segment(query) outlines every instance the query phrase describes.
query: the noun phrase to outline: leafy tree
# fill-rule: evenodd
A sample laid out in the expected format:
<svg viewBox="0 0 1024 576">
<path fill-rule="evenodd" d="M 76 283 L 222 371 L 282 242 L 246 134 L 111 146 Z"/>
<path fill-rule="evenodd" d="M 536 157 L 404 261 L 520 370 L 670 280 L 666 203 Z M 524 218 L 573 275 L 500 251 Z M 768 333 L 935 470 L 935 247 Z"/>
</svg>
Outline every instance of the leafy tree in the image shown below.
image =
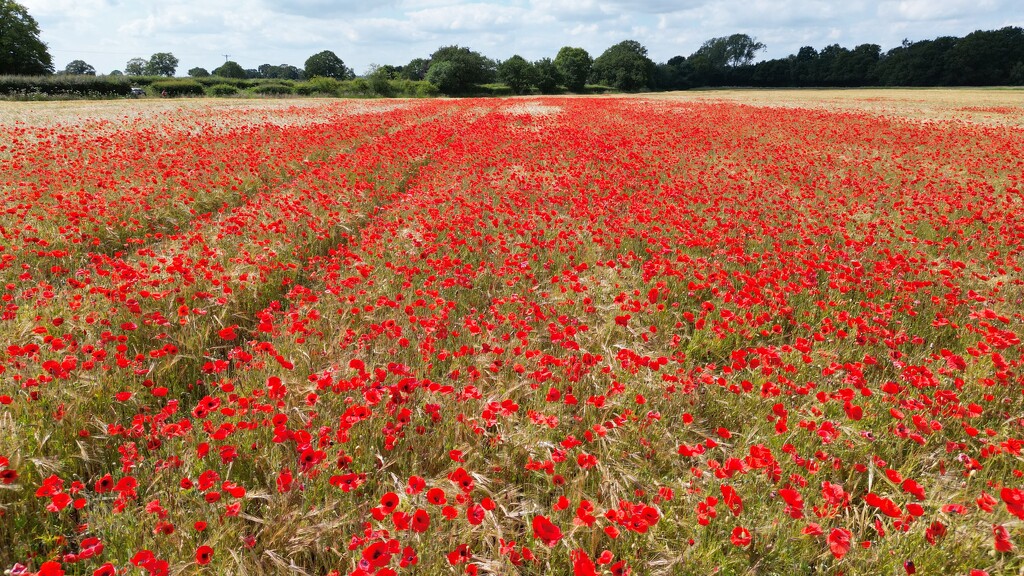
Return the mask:
<svg viewBox="0 0 1024 576">
<path fill-rule="evenodd" d="M 657 65 L 656 70 L 654 83 L 656 88 L 663 90 L 678 90 L 685 89 L 690 87 L 689 78 L 692 72 L 690 64 L 685 57 L 676 55 L 665 63 Z"/>
<path fill-rule="evenodd" d="M 188 71 L 188 76 L 196 78 L 205 77 L 210 77 L 210 72 L 204 68 L 200 67 L 194 67 Z"/>
<path fill-rule="evenodd" d="M 124 74 L 121 70 L 117 69 L 111 71 L 108 75 L 111 76 L 124 76 Z"/>
<path fill-rule="evenodd" d="M 259 78 L 274 79 L 282 79 L 297 80 L 302 78 L 303 71 L 294 66 L 283 64 L 278 65 L 262 64 L 257 69 Z"/>
<path fill-rule="evenodd" d="M 745 34 L 733 34 L 727 37 L 709 38 L 690 58 L 704 58 L 712 68 L 718 69 L 742 66 L 751 64 L 757 53 L 765 49 L 765 45 Z"/>
<path fill-rule="evenodd" d="M 626 40 L 609 48 L 594 61 L 591 74 L 591 78 L 598 83 L 609 85 L 622 90 L 637 90 L 648 87 L 652 84 L 655 66 L 647 55 L 647 49 L 638 42 L 631 40 Z"/>
<path fill-rule="evenodd" d="M 146 74 L 148 63 L 144 58 L 133 58 L 126 63 L 124 73 L 130 76 L 141 76 Z"/>
<path fill-rule="evenodd" d="M 393 97 L 395 94 L 395 89 L 391 82 L 394 79 L 397 68 L 392 66 L 383 66 L 371 64 L 366 75 L 366 79 L 372 92 L 378 95 L 386 97 Z"/>
<path fill-rule="evenodd" d="M 332 51 L 326 50 L 313 55 L 306 60 L 305 65 L 305 75 L 309 78 L 318 77 L 324 77 L 342 80 L 348 79 L 354 76 L 351 70 L 345 66 L 344 62 Z"/>
<path fill-rule="evenodd" d="M 497 74 L 498 80 L 509 86 L 513 93 L 518 94 L 525 94 L 536 82 L 536 71 L 533 65 L 521 56 L 515 55 L 498 65 Z"/>
<path fill-rule="evenodd" d="M 565 82 L 566 87 L 572 92 L 581 92 L 584 88 L 587 80 L 590 75 L 593 64 L 593 60 L 586 49 L 566 46 L 561 48 L 555 58 L 554 63 Z"/>
<path fill-rule="evenodd" d="M 958 84 L 979 86 L 986 85 L 1004 85 L 1009 83 L 1015 63 L 1024 61 L 1024 28 L 1007 26 L 999 30 L 972 32 L 957 42 L 949 58 L 950 67 L 955 70 Z"/>
<path fill-rule="evenodd" d="M 260 74 L 258 69 L 245 69 L 246 79 L 255 79 L 260 78 Z"/>
<path fill-rule="evenodd" d="M 558 86 L 563 83 L 563 78 L 557 67 L 550 58 L 543 58 L 534 63 L 536 81 L 536 85 L 542 94 L 553 94 L 558 90 Z"/>
<path fill-rule="evenodd" d="M 430 60 L 421 58 L 416 58 L 411 61 L 401 69 L 400 76 L 405 79 L 417 81 L 423 80 L 425 79 L 430 66 Z"/>
<path fill-rule="evenodd" d="M 452 46 L 448 46 L 440 48 L 431 55 L 429 68 L 426 79 L 439 88 L 445 94 L 459 94 L 466 93 L 473 85 L 487 83 L 494 80 L 496 65 L 493 61 L 466 47 Z M 443 69 L 433 72 L 434 68 L 443 64 Z"/>
<path fill-rule="evenodd" d="M 246 71 L 237 62 L 231 61 L 226 61 L 224 64 L 212 71 L 212 75 L 215 76 L 227 78 L 244 79 L 246 78 Z"/>
<path fill-rule="evenodd" d="M 96 72 L 95 68 L 82 60 L 72 60 L 63 71 L 63 74 L 76 75 L 86 75 L 95 76 Z"/>
<path fill-rule="evenodd" d="M 37 75 L 51 74 L 55 70 L 47 46 L 39 38 L 40 30 L 36 21 L 21 4 L 12 0 L 0 0 L 0 74 Z"/>
<path fill-rule="evenodd" d="M 442 93 L 449 94 L 453 94 L 464 90 L 464 84 L 460 77 L 457 65 L 451 61 L 439 61 L 431 65 L 426 75 L 426 80 L 438 88 Z"/>
<path fill-rule="evenodd" d="M 172 53 L 156 53 L 151 56 L 145 68 L 147 75 L 174 77 L 179 61 Z"/>
</svg>

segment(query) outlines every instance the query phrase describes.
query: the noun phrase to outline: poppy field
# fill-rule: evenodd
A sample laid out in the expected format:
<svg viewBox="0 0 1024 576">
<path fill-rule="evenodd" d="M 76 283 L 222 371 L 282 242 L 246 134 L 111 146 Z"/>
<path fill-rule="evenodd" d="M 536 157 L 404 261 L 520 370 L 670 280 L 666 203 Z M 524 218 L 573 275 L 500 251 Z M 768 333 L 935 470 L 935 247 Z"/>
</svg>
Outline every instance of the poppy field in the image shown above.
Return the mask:
<svg viewBox="0 0 1024 576">
<path fill-rule="evenodd" d="M 1024 563 L 1024 127 L 953 119 L 934 121 L 866 111 L 664 99 L 555 98 L 307 102 L 269 107 L 169 107 L 101 117 L 0 124 L 0 564 L 8 574 L 308 574 L 313 575 L 596 574 L 1021 574 Z M 985 114 L 1021 119 L 1024 108 L 994 107 Z"/>
</svg>

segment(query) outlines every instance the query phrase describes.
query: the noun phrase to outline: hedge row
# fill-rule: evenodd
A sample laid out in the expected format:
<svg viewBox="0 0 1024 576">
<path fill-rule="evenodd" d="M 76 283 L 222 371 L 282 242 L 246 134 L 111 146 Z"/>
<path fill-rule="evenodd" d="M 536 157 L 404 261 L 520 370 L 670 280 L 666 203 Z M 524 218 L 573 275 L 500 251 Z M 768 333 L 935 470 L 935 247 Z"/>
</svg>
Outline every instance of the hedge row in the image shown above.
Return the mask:
<svg viewBox="0 0 1024 576">
<path fill-rule="evenodd" d="M 149 76 L 81 76 L 55 75 L 51 76 L 0 76 L 0 97 L 26 98 L 39 97 L 115 97 L 132 95 L 132 87 L 141 87 L 151 96 L 183 97 L 192 96 L 282 96 L 291 95 L 337 97 L 434 97 L 440 94 L 436 87 L 425 81 L 368 79 L 360 78 L 342 81 L 319 77 L 300 82 L 285 80 L 247 80 L 215 77 L 193 78 L 172 78 Z"/>
<path fill-rule="evenodd" d="M 75 97 L 105 97 L 126 96 L 130 94 L 132 85 L 131 81 L 125 77 L 111 76 L 83 76 L 56 75 L 52 76 L 0 76 L 0 96 L 17 97 L 47 96 L 54 97 L 66 96 Z"/>
</svg>

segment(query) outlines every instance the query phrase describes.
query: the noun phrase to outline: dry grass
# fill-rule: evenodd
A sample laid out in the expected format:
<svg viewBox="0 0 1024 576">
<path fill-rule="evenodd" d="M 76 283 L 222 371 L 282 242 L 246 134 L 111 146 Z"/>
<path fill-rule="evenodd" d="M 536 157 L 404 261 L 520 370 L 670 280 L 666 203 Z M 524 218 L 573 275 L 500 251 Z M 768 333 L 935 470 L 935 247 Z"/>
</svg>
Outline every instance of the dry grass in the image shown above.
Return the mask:
<svg viewBox="0 0 1024 576">
<path fill-rule="evenodd" d="M 216 118 L 215 124 L 225 129 L 262 124 L 299 126 L 317 122 L 320 116 L 353 115 L 384 112 L 407 105 L 405 100 L 369 100 L 301 99 L 223 99 L 200 98 L 196 99 L 165 99 L 50 101 L 42 102 L 0 101 L 0 126 L 43 127 L 59 126 L 89 129 L 91 133 L 114 131 L 130 125 L 140 124 L 189 130 L 197 126 L 197 120 L 202 120 L 203 127 L 209 130 L 209 119 Z M 311 109 L 321 114 L 308 114 Z"/>
<path fill-rule="evenodd" d="M 704 90 L 650 94 L 641 96 L 647 99 L 698 102 L 732 102 L 757 106 L 787 107 L 858 111 L 922 120 L 956 121 L 1013 126 L 1024 126 L 1024 89 L 1000 88 L 986 88 L 888 89 L 866 88 L 862 89 L 748 89 Z"/>
</svg>

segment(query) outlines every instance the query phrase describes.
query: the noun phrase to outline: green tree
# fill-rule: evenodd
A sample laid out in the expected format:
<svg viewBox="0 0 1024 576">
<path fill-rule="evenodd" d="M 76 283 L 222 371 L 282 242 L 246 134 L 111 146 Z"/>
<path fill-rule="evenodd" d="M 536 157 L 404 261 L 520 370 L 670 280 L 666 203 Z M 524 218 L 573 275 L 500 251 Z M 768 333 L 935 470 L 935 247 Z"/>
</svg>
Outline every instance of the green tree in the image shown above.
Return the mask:
<svg viewBox="0 0 1024 576">
<path fill-rule="evenodd" d="M 525 94 L 536 82 L 536 71 L 533 65 L 521 56 L 515 55 L 499 64 L 497 71 L 497 76 L 499 81 L 505 83 L 516 94 Z"/>
<path fill-rule="evenodd" d="M 638 42 L 631 40 L 626 40 L 609 48 L 594 61 L 591 74 L 592 79 L 598 83 L 609 85 L 619 89 L 628 91 L 642 89 L 651 86 L 655 70 L 655 65 L 647 55 L 647 49 Z"/>
<path fill-rule="evenodd" d="M 148 62 L 142 58 L 131 58 L 126 64 L 124 72 L 130 76 L 141 76 L 146 74 L 146 70 L 148 66 Z"/>
<path fill-rule="evenodd" d="M 385 97 L 393 97 L 395 94 L 395 89 L 390 80 L 395 78 L 396 68 L 392 66 L 382 66 L 375 64 L 371 64 L 365 77 L 371 91 L 375 94 Z"/>
<path fill-rule="evenodd" d="M 462 94 L 468 92 L 473 85 L 488 83 L 495 79 L 496 65 L 493 61 L 466 47 L 452 46 L 446 46 L 440 48 L 431 55 L 429 68 L 426 79 L 436 86 L 445 94 Z M 434 68 L 443 65 L 443 67 L 434 72 Z"/>
<path fill-rule="evenodd" d="M 590 75 L 593 64 L 593 60 L 586 49 L 566 46 L 559 50 L 554 62 L 568 89 L 574 92 L 581 92 L 584 88 L 587 80 Z"/>
<path fill-rule="evenodd" d="M 542 94 L 553 94 L 558 90 L 558 86 L 563 83 L 563 78 L 557 67 L 550 58 L 543 58 L 534 63 L 535 74 L 536 78 L 536 85 Z"/>
<path fill-rule="evenodd" d="M 40 30 L 36 21 L 21 4 L 12 0 L 0 0 L 0 74 L 37 75 L 51 74 L 54 70 L 51 57 L 45 44 L 39 39 Z"/>
<path fill-rule="evenodd" d="M 354 77 L 353 73 L 335 53 L 328 50 L 326 50 L 309 57 L 305 63 L 305 75 L 309 78 L 318 77 L 324 77 L 342 80 L 348 79 Z"/>
<path fill-rule="evenodd" d="M 689 77 L 692 71 L 690 64 L 685 57 L 677 55 L 669 59 L 666 63 L 657 65 L 654 84 L 657 89 L 664 90 L 682 90 L 690 87 L 689 81 Z"/>
<path fill-rule="evenodd" d="M 204 68 L 200 67 L 194 67 L 188 71 L 188 76 L 196 78 L 205 77 L 210 77 L 210 72 Z"/>
<path fill-rule="evenodd" d="M 303 71 L 294 66 L 286 64 L 275 65 L 263 64 L 257 68 L 258 74 L 260 78 L 273 79 L 282 79 L 297 80 L 302 78 Z"/>
<path fill-rule="evenodd" d="M 1009 84 L 1015 64 L 1024 60 L 1024 28 L 1008 26 L 998 30 L 986 31 L 978 30 L 967 35 L 958 42 L 949 57 L 949 65 L 955 72 L 958 84 L 979 86 L 1004 85 Z"/>
<path fill-rule="evenodd" d="M 67 65 L 63 71 L 63 74 L 76 75 L 86 75 L 95 76 L 96 72 L 95 68 L 82 60 L 73 60 Z"/>
<path fill-rule="evenodd" d="M 411 61 L 401 69 L 400 76 L 405 79 L 416 81 L 424 80 L 430 67 L 430 63 L 429 59 L 417 58 Z"/>
<path fill-rule="evenodd" d="M 172 53 L 155 53 L 150 58 L 146 67 L 146 75 L 174 77 L 179 61 Z"/>
<path fill-rule="evenodd" d="M 737 67 L 751 64 L 757 53 L 765 49 L 765 45 L 745 34 L 734 34 L 727 37 L 720 37 L 707 40 L 691 57 L 705 58 L 712 68 L 720 69 L 728 67 Z"/>
<path fill-rule="evenodd" d="M 464 90 L 464 84 L 459 76 L 458 67 L 454 62 L 448 61 L 439 61 L 431 65 L 427 73 L 425 78 L 429 83 L 435 85 L 443 94 L 454 94 Z"/>
<path fill-rule="evenodd" d="M 212 75 L 225 78 L 246 79 L 246 71 L 237 62 L 231 61 L 226 61 L 224 64 L 212 71 Z"/>
</svg>

